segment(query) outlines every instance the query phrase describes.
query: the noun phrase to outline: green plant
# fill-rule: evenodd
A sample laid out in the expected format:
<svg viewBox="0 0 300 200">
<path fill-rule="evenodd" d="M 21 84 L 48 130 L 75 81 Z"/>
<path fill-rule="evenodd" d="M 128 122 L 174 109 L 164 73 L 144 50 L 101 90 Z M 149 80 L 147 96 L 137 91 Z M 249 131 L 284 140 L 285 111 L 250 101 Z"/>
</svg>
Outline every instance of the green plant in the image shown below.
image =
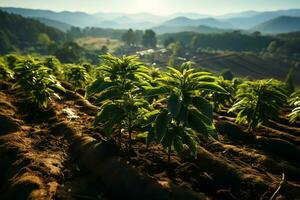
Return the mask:
<svg viewBox="0 0 300 200">
<path fill-rule="evenodd" d="M 74 88 L 75 92 L 76 91 L 79 89 L 84 87 L 88 81 L 89 80 L 89 76 L 87 72 L 85 67 L 78 65 L 71 64 L 67 64 L 66 66 L 65 64 L 65 79 L 70 83 L 71 83 Z"/>
<path fill-rule="evenodd" d="M 18 64 L 15 68 L 15 74 L 16 82 L 13 88 L 19 87 L 23 90 L 26 96 L 33 102 L 37 104 L 39 108 L 47 108 L 52 96 L 59 97 L 55 90 L 65 91 L 64 89 L 52 74 L 52 70 L 44 66 L 40 63 L 31 59 L 28 59 Z"/>
<path fill-rule="evenodd" d="M 162 104 L 155 115 L 156 115 L 155 120 L 149 128 L 148 141 L 150 141 L 154 138 L 163 145 L 168 152 L 168 159 L 170 162 L 170 156 L 171 150 L 173 147 L 180 156 L 183 150 L 183 145 L 187 145 L 193 157 L 197 155 L 196 148 L 198 141 L 197 137 L 200 134 L 206 137 L 211 136 L 217 139 L 217 135 L 213 123 L 213 107 L 211 103 L 203 97 L 205 91 L 228 93 L 224 89 L 215 82 L 215 78 L 208 73 L 204 72 L 194 72 L 190 63 L 185 63 L 177 69 L 168 66 L 168 71 L 164 73 L 162 77 L 157 79 L 158 87 L 153 87 L 145 86 L 147 97 L 152 96 L 156 96 Z"/>
<path fill-rule="evenodd" d="M 290 118 L 290 122 L 294 123 L 294 122 L 300 118 L 300 90 L 299 90 L 295 91 L 295 92 L 291 94 L 289 101 L 289 105 L 294 107 L 294 108 L 290 114 L 287 116 Z"/>
<path fill-rule="evenodd" d="M 248 124 L 248 131 L 250 132 L 261 124 L 261 123 L 266 122 L 270 119 L 274 119 L 278 116 L 278 112 L 280 108 L 286 101 L 286 96 L 281 82 L 276 81 L 272 80 L 262 80 L 251 82 L 253 81 L 247 81 L 239 85 L 236 97 L 237 99 L 236 103 L 232 107 L 229 111 L 230 112 L 238 111 L 238 114 L 236 118 L 236 122 L 240 124 Z"/>
<path fill-rule="evenodd" d="M 107 137 L 116 131 L 116 129 L 123 130 L 128 133 L 129 137 L 128 144 L 128 150 L 131 150 L 131 144 L 132 134 L 138 127 L 145 114 L 149 112 L 151 108 L 148 102 L 143 98 L 142 93 L 141 86 L 147 84 L 146 78 L 151 78 L 148 74 L 148 69 L 141 64 L 135 56 L 121 57 L 123 58 L 114 57 L 110 55 L 100 56 L 104 64 L 97 69 L 102 72 L 103 76 L 98 78 L 87 87 L 86 97 L 93 95 L 97 98 L 96 102 L 101 104 L 100 110 L 96 116 L 94 122 L 95 126 L 100 123 L 104 123 L 104 131 Z"/>
<path fill-rule="evenodd" d="M 0 59 L 0 80 L 12 79 L 14 76 L 14 72 L 10 69 L 9 68 L 6 64 L 5 62 L 1 57 Z"/>
<path fill-rule="evenodd" d="M 215 92 L 212 94 L 214 103 L 214 110 L 217 111 L 221 109 L 225 106 L 226 106 L 230 105 L 233 101 L 234 93 L 235 93 L 234 86 L 233 82 L 229 80 L 224 80 L 223 77 L 219 77 L 216 81 L 218 84 L 219 85 L 227 91 L 227 93 L 223 93 Z"/>
<path fill-rule="evenodd" d="M 62 72 L 62 69 L 60 61 L 55 57 L 53 56 L 48 56 L 44 58 L 43 62 L 44 66 L 51 69 L 54 75 L 58 77 L 61 76 Z"/>
<path fill-rule="evenodd" d="M 286 77 L 285 83 L 286 87 L 286 88 L 288 95 L 290 95 L 295 91 L 295 87 L 293 78 L 294 70 L 295 69 L 291 68 L 288 73 Z"/>
</svg>

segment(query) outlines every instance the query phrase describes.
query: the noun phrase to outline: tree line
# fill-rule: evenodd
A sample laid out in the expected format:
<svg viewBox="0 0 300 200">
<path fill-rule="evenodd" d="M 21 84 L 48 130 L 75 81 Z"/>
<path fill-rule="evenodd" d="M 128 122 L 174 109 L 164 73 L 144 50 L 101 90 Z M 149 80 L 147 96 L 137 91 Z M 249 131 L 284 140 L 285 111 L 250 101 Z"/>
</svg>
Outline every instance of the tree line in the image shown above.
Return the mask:
<svg viewBox="0 0 300 200">
<path fill-rule="evenodd" d="M 45 25 L 36 20 L 24 18 L 18 15 L 12 14 L 2 11 L 0 11 L 0 28 L 1 26 L 0 33 L 0 54 L 4 54 L 13 51 L 23 50 L 27 48 L 32 48 L 34 47 L 38 49 L 43 47 L 45 44 L 49 44 L 53 42 L 56 42 L 64 40 L 66 36 L 64 33 L 54 28 Z"/>
</svg>

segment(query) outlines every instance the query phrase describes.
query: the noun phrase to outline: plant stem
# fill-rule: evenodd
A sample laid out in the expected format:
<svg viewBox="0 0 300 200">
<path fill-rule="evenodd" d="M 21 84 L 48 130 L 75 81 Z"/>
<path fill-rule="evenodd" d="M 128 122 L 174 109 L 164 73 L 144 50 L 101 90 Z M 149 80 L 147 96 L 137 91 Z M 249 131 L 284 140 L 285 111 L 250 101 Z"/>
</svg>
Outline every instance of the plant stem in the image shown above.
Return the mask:
<svg viewBox="0 0 300 200">
<path fill-rule="evenodd" d="M 128 152 L 130 152 L 131 148 L 131 141 L 132 133 L 130 129 L 129 131 L 129 139 L 128 143 L 129 145 Z"/>
<path fill-rule="evenodd" d="M 132 135 L 132 121 L 131 116 L 129 116 L 128 123 L 128 132 L 129 136 L 128 141 L 128 154 L 130 154 L 131 149 Z"/>
</svg>

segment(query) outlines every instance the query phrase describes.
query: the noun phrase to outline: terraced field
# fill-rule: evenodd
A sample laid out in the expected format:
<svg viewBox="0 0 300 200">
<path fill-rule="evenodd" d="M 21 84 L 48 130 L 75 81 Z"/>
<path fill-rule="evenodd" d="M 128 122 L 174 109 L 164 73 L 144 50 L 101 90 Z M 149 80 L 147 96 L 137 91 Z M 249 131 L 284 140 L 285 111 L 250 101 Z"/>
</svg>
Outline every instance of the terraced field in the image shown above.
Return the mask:
<svg viewBox="0 0 300 200">
<path fill-rule="evenodd" d="M 144 140 L 139 138 L 134 134 L 130 156 L 126 153 L 125 146 L 128 135 L 124 134 L 121 138 L 117 137 L 107 140 L 101 127 L 95 128 L 91 125 L 98 108 L 92 105 L 79 94 L 70 91 L 68 87 L 61 100 L 57 99 L 53 100 L 49 109 L 42 112 L 29 103 L 25 103 L 24 95 L 19 91 L 11 88 L 12 83 L 2 81 L 0 85 L 1 90 L 0 95 L 0 153 L 1 159 L 0 164 L 2 175 L 0 181 L 0 199 L 7 199 L 140 199 L 276 199 L 299 199 L 300 189 L 300 125 L 299 121 L 291 125 L 285 117 L 281 117 L 279 122 L 270 121 L 252 134 L 247 134 L 242 127 L 234 123 L 234 115 L 222 110 L 214 115 L 217 129 L 220 134 L 220 140 L 201 144 L 197 150 L 197 158 L 192 158 L 187 154 L 181 159 L 175 153 L 171 153 L 171 162 L 167 163 L 167 155 L 161 145 L 154 144 L 147 147 Z"/>
<path fill-rule="evenodd" d="M 284 80 L 290 69 L 293 66 L 289 63 L 282 61 L 282 59 L 268 58 L 264 58 L 254 55 L 248 54 L 233 53 L 226 55 L 214 56 L 210 58 L 198 59 L 196 57 L 195 61 L 198 65 L 209 70 L 216 72 L 220 72 L 225 69 L 229 69 L 235 74 L 239 76 L 246 76 L 252 78 L 258 79 L 269 78 L 275 78 L 280 80 Z M 300 82 L 300 70 L 296 70 L 294 76 L 295 81 L 299 86 Z"/>
</svg>

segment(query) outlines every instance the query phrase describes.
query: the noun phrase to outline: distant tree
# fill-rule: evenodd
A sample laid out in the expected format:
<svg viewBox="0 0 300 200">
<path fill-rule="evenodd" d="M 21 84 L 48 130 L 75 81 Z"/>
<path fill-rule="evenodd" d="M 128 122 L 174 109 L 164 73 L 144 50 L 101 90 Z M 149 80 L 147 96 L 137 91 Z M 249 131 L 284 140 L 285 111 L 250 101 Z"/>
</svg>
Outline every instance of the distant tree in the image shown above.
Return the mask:
<svg viewBox="0 0 300 200">
<path fill-rule="evenodd" d="M 129 29 L 127 32 L 122 35 L 122 41 L 126 43 L 126 45 L 132 46 L 136 45 L 136 38 L 135 34 L 132 29 Z"/>
<path fill-rule="evenodd" d="M 273 41 L 268 45 L 267 50 L 267 51 L 271 53 L 275 53 L 276 52 L 278 47 L 278 43 L 275 41 Z"/>
<path fill-rule="evenodd" d="M 153 30 L 149 29 L 147 31 L 146 29 L 142 39 L 142 43 L 144 47 L 153 48 L 155 48 L 157 43 L 156 33 Z"/>
<path fill-rule="evenodd" d="M 12 50 L 12 44 L 11 46 L 10 41 L 9 39 L 5 33 L 6 32 L 4 32 L 0 30 L 0 54 L 4 54 L 7 53 Z"/>
<path fill-rule="evenodd" d="M 58 45 L 51 46 L 51 51 L 50 49 L 51 54 L 55 55 L 62 63 L 78 63 L 80 62 L 82 58 L 84 53 L 84 49 L 77 44 L 73 42 L 68 42 L 61 45 L 56 46 Z"/>
<path fill-rule="evenodd" d="M 43 33 L 39 34 L 37 39 L 38 39 L 39 44 L 47 46 L 51 43 L 51 39 L 49 37 L 46 33 Z"/>
<path fill-rule="evenodd" d="M 199 41 L 198 40 L 199 36 L 195 36 L 197 35 L 193 36 L 191 42 L 190 43 L 190 47 L 194 50 L 196 50 L 197 49 L 199 45 Z"/>
<path fill-rule="evenodd" d="M 143 34 L 145 33 L 141 30 L 135 30 L 134 34 L 135 32 L 136 44 L 141 44 L 142 42 Z"/>
<path fill-rule="evenodd" d="M 164 47 L 167 48 L 170 44 L 175 42 L 175 39 L 172 37 L 167 38 L 164 42 Z"/>
<path fill-rule="evenodd" d="M 183 53 L 183 44 L 181 42 L 177 41 L 177 42 L 172 44 L 172 54 L 168 62 L 168 66 L 173 67 L 179 64 L 178 61 L 178 57 L 180 57 Z"/>
<path fill-rule="evenodd" d="M 261 36 L 261 32 L 257 31 L 256 31 L 252 33 L 252 36 L 256 37 L 260 37 Z"/>
<path fill-rule="evenodd" d="M 67 32 L 68 35 L 74 38 L 76 38 L 82 36 L 82 33 L 80 28 L 78 27 L 76 27 L 72 26 Z"/>
<path fill-rule="evenodd" d="M 285 82 L 288 94 L 290 95 L 291 94 L 295 91 L 295 87 L 293 77 L 294 70 L 292 67 L 289 71 L 289 73 L 287 75 Z"/>
<path fill-rule="evenodd" d="M 228 69 L 224 70 L 221 74 L 222 77 L 223 75 L 224 80 L 232 80 L 234 77 L 233 73 Z"/>
<path fill-rule="evenodd" d="M 109 50 L 107 47 L 108 46 L 103 45 L 105 46 L 102 46 L 100 50 L 101 54 L 107 54 Z"/>
</svg>

